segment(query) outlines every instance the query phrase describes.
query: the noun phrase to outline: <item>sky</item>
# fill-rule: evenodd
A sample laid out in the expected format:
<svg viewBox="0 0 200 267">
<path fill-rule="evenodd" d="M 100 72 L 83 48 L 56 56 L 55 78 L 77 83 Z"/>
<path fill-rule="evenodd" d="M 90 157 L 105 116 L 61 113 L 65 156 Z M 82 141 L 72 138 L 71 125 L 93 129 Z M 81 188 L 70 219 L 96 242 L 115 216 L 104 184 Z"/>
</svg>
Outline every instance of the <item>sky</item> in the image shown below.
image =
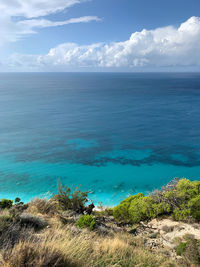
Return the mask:
<svg viewBox="0 0 200 267">
<path fill-rule="evenodd" d="M 196 71 L 200 71 L 200 0 L 151 0 L 32 0 L 0 0 L 0 71 L 101 71 Z"/>
</svg>

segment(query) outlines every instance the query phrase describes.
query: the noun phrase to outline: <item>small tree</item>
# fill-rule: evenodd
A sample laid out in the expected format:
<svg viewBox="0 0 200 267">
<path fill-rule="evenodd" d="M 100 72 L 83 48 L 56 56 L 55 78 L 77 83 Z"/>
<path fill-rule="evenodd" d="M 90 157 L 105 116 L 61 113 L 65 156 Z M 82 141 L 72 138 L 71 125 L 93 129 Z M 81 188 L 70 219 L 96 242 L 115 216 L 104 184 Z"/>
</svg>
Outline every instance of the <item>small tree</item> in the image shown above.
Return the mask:
<svg viewBox="0 0 200 267">
<path fill-rule="evenodd" d="M 21 199 L 18 197 L 15 198 L 15 202 L 16 204 L 20 203 Z"/>
<path fill-rule="evenodd" d="M 56 202 L 58 203 L 59 209 L 66 210 L 72 210 L 78 213 L 79 213 L 83 214 L 85 209 L 85 205 L 88 200 L 88 192 L 83 192 L 78 189 L 78 187 L 76 187 L 74 191 L 70 190 L 72 189 L 68 187 L 63 185 L 59 179 L 58 184 L 58 194 L 53 197 Z"/>
</svg>

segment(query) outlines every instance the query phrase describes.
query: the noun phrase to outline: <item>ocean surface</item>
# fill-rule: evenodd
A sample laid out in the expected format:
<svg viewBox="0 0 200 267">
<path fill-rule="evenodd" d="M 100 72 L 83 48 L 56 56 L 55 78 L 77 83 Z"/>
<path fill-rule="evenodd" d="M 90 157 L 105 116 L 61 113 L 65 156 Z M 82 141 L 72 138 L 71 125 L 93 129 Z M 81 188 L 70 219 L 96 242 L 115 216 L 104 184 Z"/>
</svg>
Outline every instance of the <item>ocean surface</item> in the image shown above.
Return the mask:
<svg viewBox="0 0 200 267">
<path fill-rule="evenodd" d="M 200 178 L 200 74 L 186 73 L 150 73 L 146 74 L 118 73 L 33 73 L 10 74 L 0 73 L 0 198 L 10 198 L 21 197 L 22 201 L 27 201 L 36 196 L 48 196 L 57 191 L 58 178 L 65 184 L 73 188 L 80 185 L 82 190 L 90 190 L 90 198 L 96 203 L 101 202 L 105 205 L 111 206 L 117 204 L 126 196 L 140 192 L 148 193 L 165 184 L 175 177 L 186 177 L 193 180 Z"/>
</svg>

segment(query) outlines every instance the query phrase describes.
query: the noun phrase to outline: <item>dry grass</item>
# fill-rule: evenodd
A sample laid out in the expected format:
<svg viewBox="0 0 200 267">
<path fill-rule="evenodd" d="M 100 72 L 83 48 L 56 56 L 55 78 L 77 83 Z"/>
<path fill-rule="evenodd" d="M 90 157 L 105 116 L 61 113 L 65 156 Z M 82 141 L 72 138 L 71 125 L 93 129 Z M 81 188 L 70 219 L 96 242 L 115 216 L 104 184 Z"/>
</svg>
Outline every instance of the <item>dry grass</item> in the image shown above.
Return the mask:
<svg viewBox="0 0 200 267">
<path fill-rule="evenodd" d="M 129 248 L 129 244 L 123 240 L 119 239 L 118 237 L 114 237 L 109 239 L 107 238 L 103 240 L 102 241 L 100 245 L 100 249 L 105 253 L 109 254 L 113 254 L 115 253 L 119 254 L 123 251 L 127 251 Z"/>
<path fill-rule="evenodd" d="M 0 251 L 0 266 L 5 267 L 135 267 L 165 267 L 178 266 L 170 260 L 163 251 L 153 252 L 144 246 L 144 241 L 127 233 L 115 233 L 111 231 L 105 235 L 101 235 L 97 232 L 78 228 L 73 224 L 69 224 L 63 225 L 60 221 L 58 214 L 51 211 L 52 203 L 44 199 L 35 199 L 29 203 L 26 213 L 22 213 L 17 217 L 21 220 L 12 223 L 8 228 L 1 227 L 4 232 L 0 237 L 1 244 Z M 48 227 L 39 227 L 40 231 L 31 226 L 48 221 Z M 6 222 L 10 215 L 8 211 L 4 211 L 2 215 Z"/>
<path fill-rule="evenodd" d="M 158 254 L 154 254 L 144 247 L 142 240 L 137 240 L 133 237 L 127 234 L 117 234 L 112 237 L 105 237 L 97 235 L 96 233 L 85 230 L 81 231 L 73 226 L 63 227 L 54 224 L 52 228 L 45 229 L 40 233 L 35 233 L 30 236 L 23 242 L 18 242 L 12 249 L 2 251 L 1 266 L 10 267 L 30 267 L 34 266 L 41 267 L 52 267 L 56 266 L 61 267 L 101 267 L 122 266 L 126 267 L 141 266 L 151 267 L 155 266 L 174 266 L 164 255 Z"/>
<path fill-rule="evenodd" d="M 47 200 L 46 198 L 40 199 L 42 198 L 33 198 L 35 199 L 31 200 L 28 206 L 28 212 L 35 214 L 43 214 L 54 215 L 55 211 L 55 207 L 52 202 L 51 200 Z"/>
</svg>

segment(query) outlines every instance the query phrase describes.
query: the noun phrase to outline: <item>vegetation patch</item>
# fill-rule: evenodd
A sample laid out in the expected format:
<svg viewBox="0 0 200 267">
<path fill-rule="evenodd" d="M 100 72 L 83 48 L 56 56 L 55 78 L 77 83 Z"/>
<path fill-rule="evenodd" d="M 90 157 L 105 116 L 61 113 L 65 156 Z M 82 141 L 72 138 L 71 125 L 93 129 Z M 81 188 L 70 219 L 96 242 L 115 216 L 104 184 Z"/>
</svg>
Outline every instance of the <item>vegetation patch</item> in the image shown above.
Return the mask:
<svg viewBox="0 0 200 267">
<path fill-rule="evenodd" d="M 43 267 L 66 267 L 76 267 L 80 266 L 85 267 L 144 266 L 160 267 L 173 266 L 200 266 L 200 241 L 198 240 L 200 233 L 199 223 L 200 219 L 199 209 L 200 191 L 200 181 L 192 182 L 186 179 L 176 179 L 158 191 L 158 190 L 147 196 L 141 193 L 128 197 L 117 206 L 113 208 L 94 211 L 94 204 L 88 205 L 88 192 L 82 192 L 77 188 L 73 191 L 59 182 L 58 193 L 48 200 L 36 198 L 26 205 L 17 197 L 14 203 L 10 200 L 1 199 L 0 216 L 0 266 L 11 267 L 30 267 L 34 266 Z M 166 243 L 162 242 L 162 238 L 167 236 L 176 247 L 175 249 L 168 249 Z M 175 237 L 176 231 L 180 232 L 178 226 L 182 228 L 184 233 Z M 174 222 L 171 219 L 189 222 L 188 223 Z M 79 228 L 85 228 L 91 231 L 84 231 Z M 159 218 L 149 222 L 152 218 Z M 184 236 L 189 231 L 190 235 Z M 182 257 L 176 258 L 176 254 Z"/>
<path fill-rule="evenodd" d="M 6 209 L 7 208 L 8 209 L 12 207 L 13 203 L 13 201 L 8 199 L 1 199 L 0 202 L 0 208 L 2 209 Z"/>
<path fill-rule="evenodd" d="M 91 230 L 93 230 L 95 228 L 96 224 L 96 222 L 93 216 L 91 215 L 82 215 L 77 222 L 76 225 L 81 228 L 87 228 Z"/>
<path fill-rule="evenodd" d="M 187 263 L 190 264 L 194 264 L 199 266 L 200 264 L 200 240 L 197 240 L 191 237 L 186 236 L 184 241 L 179 243 L 180 244 L 176 247 L 176 251 L 177 255 L 182 256 Z"/>
<path fill-rule="evenodd" d="M 83 192 L 78 189 L 78 187 L 76 187 L 74 191 L 69 187 L 62 185 L 62 184 L 59 180 L 58 187 L 58 194 L 54 195 L 52 199 L 53 203 L 55 203 L 57 207 L 57 209 L 63 211 L 67 210 L 71 210 L 77 213 L 83 214 L 86 209 L 86 204 L 88 201 L 88 192 Z"/>
<path fill-rule="evenodd" d="M 24 214 L 21 214 L 19 218 L 20 218 L 20 224 L 23 226 L 33 227 L 35 230 L 39 230 L 42 229 L 47 226 L 47 223 L 42 217 L 33 215 L 26 213 L 22 213 Z"/>
<path fill-rule="evenodd" d="M 0 233 L 3 233 L 8 229 L 11 224 L 13 220 L 12 216 L 9 214 L 10 213 L 6 211 L 0 214 Z"/>
<path fill-rule="evenodd" d="M 145 196 L 141 193 L 129 197 L 121 202 L 118 206 L 113 209 L 113 214 L 116 221 L 126 223 L 138 223 L 141 221 L 148 220 L 162 216 L 166 215 L 171 216 L 178 221 L 188 221 L 192 219 L 194 221 L 200 221 L 200 181 L 192 181 L 185 179 L 175 179 L 161 190 L 157 190 L 148 196 Z"/>
</svg>

